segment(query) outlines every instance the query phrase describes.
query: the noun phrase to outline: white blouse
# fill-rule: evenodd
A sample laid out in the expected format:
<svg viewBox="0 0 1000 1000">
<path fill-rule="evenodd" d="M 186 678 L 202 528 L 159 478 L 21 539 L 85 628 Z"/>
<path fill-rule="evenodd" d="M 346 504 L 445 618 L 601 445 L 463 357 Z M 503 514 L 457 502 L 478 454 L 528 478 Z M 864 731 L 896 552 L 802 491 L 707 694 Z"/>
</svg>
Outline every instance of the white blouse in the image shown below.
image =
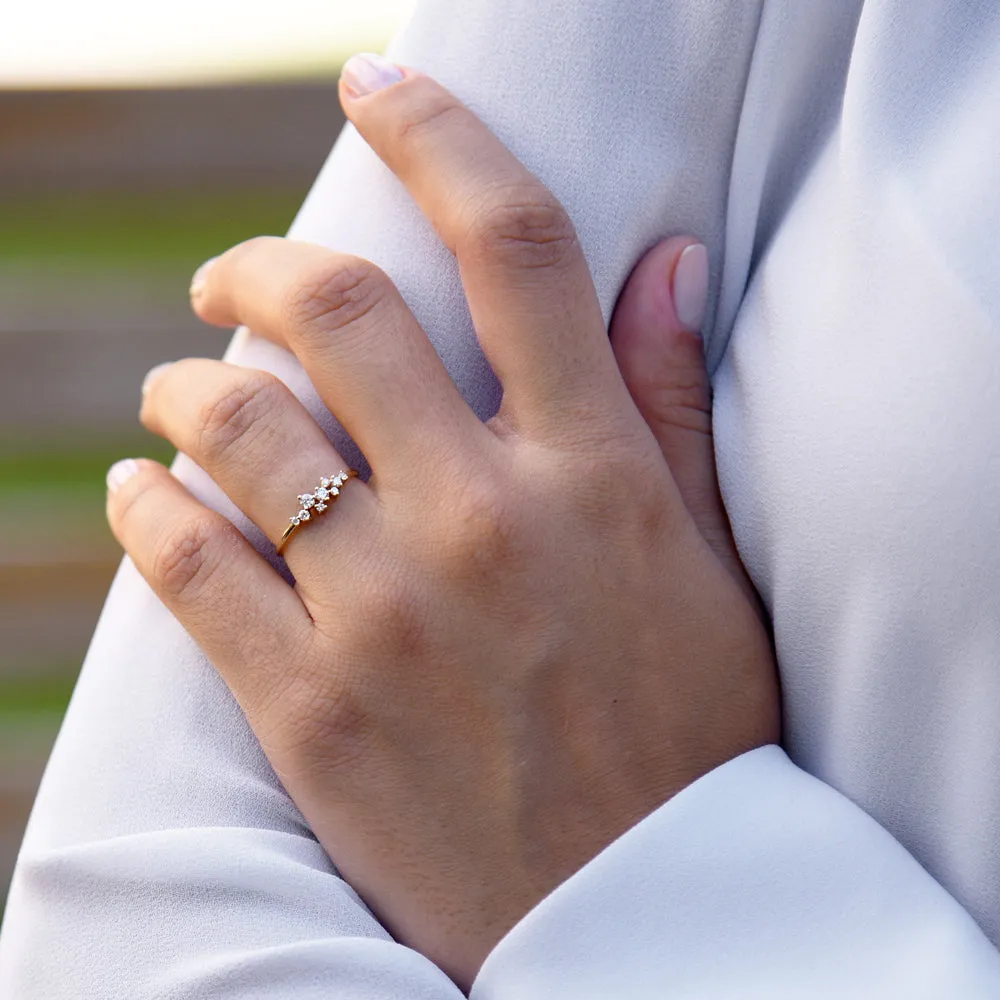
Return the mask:
<svg viewBox="0 0 1000 1000">
<path fill-rule="evenodd" d="M 716 391 L 716 440 L 721 482 L 741 553 L 773 617 L 785 702 L 786 748 L 764 747 L 718 768 L 647 817 L 530 912 L 490 954 L 471 993 L 476 1000 L 566 998 L 1000 998 L 1000 450 L 1000 7 L 995 0 L 460 0 L 424 0 L 391 54 L 434 75 L 462 96 L 560 196 L 577 222 L 606 313 L 640 252 L 669 232 L 693 232 L 707 241 L 714 265 L 706 345 Z M 0 997 L 21 1000 L 209 998 L 411 1000 L 462 996 L 432 963 L 392 941 L 341 879 L 283 791 L 220 679 L 126 560 L 113 587 L 37 801 L 16 874 L 0 945 Z M 498 390 L 475 343 L 454 263 L 393 178 L 348 127 L 295 224 L 293 234 L 375 259 L 396 281 L 478 413 L 491 414 Z M 228 357 L 281 374 L 353 457 L 297 366 L 275 347 L 240 333 Z M 177 473 L 200 495 L 259 537 L 198 469 L 180 460 Z"/>
</svg>

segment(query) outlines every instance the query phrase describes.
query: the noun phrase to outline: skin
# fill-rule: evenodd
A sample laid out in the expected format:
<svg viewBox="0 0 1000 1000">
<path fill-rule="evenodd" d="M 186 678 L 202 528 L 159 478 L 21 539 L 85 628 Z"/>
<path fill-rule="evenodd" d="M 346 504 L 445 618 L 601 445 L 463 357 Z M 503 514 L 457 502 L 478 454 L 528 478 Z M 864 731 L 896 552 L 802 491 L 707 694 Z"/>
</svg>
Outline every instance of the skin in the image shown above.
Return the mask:
<svg viewBox="0 0 1000 1000">
<path fill-rule="evenodd" d="M 698 335 L 680 326 L 670 286 L 679 255 L 694 239 L 675 236 L 646 255 L 621 297 L 609 337 L 573 226 L 558 202 L 467 109 L 433 80 L 407 69 L 401 82 L 367 95 L 340 87 L 347 117 L 404 184 L 457 258 L 477 334 L 504 391 L 500 412 L 486 425 L 475 418 L 388 277 L 366 261 L 283 239 L 255 239 L 222 254 L 196 284 L 193 308 L 210 323 L 248 326 L 296 353 L 324 401 L 362 448 L 374 471 L 370 481 L 350 480 L 330 512 L 299 529 L 284 552 L 296 586 L 289 586 L 223 517 L 203 507 L 161 466 L 142 459 L 107 497 L 110 526 L 150 585 L 204 649 L 235 695 L 284 785 L 343 874 L 398 939 L 426 954 L 466 990 L 492 946 L 536 903 L 634 824 L 712 768 L 779 737 L 778 689 L 768 633 L 732 542 L 715 479 L 708 384 Z M 346 465 L 298 401 L 274 376 L 215 361 L 188 359 L 159 372 L 145 395 L 141 420 L 199 463 L 274 542 L 288 525 L 288 482 L 307 488 Z"/>
</svg>

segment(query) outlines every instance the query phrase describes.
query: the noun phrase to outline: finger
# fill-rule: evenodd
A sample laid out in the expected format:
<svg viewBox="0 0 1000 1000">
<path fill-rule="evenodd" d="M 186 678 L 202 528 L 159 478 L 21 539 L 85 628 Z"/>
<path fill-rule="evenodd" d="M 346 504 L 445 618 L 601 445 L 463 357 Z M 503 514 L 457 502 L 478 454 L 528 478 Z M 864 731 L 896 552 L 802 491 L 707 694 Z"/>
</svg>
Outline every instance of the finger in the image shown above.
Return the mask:
<svg viewBox="0 0 1000 1000">
<path fill-rule="evenodd" d="M 275 238 L 256 238 L 231 249 L 199 272 L 192 286 L 192 305 L 202 320 L 224 326 L 242 324 L 295 352 L 324 402 L 358 444 L 381 480 L 395 473 L 411 478 L 415 466 L 435 462 L 455 450 L 456 437 L 485 433 L 481 425 L 456 388 L 427 337 L 387 276 L 371 263 L 311 244 Z"/>
<path fill-rule="evenodd" d="M 153 369 L 144 382 L 140 419 L 147 428 L 168 440 L 202 467 L 242 511 L 277 545 L 294 517 L 309 522 L 309 544 L 300 544 L 296 530 L 283 553 L 297 577 L 313 563 L 324 565 L 347 533 L 356 538 L 370 522 L 377 502 L 363 482 L 352 482 L 332 495 L 333 485 L 321 486 L 321 477 L 332 478 L 347 466 L 301 403 L 279 379 L 269 373 L 208 359 L 187 359 Z M 319 496 L 307 501 L 301 495 L 313 493 L 319 487 Z M 326 515 L 336 503 L 336 517 Z"/>
<path fill-rule="evenodd" d="M 659 443 L 686 506 L 701 533 L 723 563 L 738 577 L 744 575 L 720 495 L 712 435 L 711 386 L 704 360 L 703 344 L 699 331 L 704 313 L 708 279 L 708 262 L 706 248 L 690 237 L 674 237 L 656 245 L 635 267 L 618 300 L 610 328 L 612 346 L 622 374 L 638 408 Z"/>
<path fill-rule="evenodd" d="M 127 459 L 113 466 L 108 475 L 107 515 L 111 529 L 151 588 L 201 647 L 244 707 L 260 691 L 270 690 L 279 678 L 255 675 L 253 664 L 281 662 L 291 668 L 312 638 L 311 621 L 297 595 L 257 553 L 228 520 L 200 504 L 164 467 L 152 461 Z"/>
<path fill-rule="evenodd" d="M 482 347 L 504 387 L 505 406 L 529 418 L 565 420 L 586 408 L 596 390 L 624 393 L 607 344 L 607 335 L 593 283 L 572 222 L 557 200 L 459 100 L 430 78 L 409 69 L 402 70 L 380 57 L 365 55 L 349 59 L 341 78 L 340 95 L 346 114 L 383 161 L 399 177 L 458 260 L 470 310 Z"/>
</svg>

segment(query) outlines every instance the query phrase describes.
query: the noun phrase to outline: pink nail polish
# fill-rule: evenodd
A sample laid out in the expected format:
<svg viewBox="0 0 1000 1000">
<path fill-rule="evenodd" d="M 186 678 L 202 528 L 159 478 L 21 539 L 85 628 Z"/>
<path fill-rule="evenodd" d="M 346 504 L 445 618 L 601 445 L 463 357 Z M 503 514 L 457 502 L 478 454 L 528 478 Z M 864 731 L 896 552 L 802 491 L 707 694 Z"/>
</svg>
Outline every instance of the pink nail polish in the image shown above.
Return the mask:
<svg viewBox="0 0 1000 1000">
<path fill-rule="evenodd" d="M 343 67 L 341 77 L 348 89 L 356 96 L 364 96 L 399 82 L 403 79 L 403 73 L 394 63 L 380 55 L 368 53 L 361 53 L 351 57 Z"/>
<path fill-rule="evenodd" d="M 164 371 L 172 366 L 175 362 L 167 362 L 156 365 L 148 371 L 143 381 L 141 389 L 143 397 L 146 395 L 153 384 Z"/>
<path fill-rule="evenodd" d="M 706 310 L 709 272 L 707 248 L 703 244 L 697 243 L 689 246 L 681 253 L 674 270 L 672 285 L 672 292 L 677 319 L 686 330 L 696 333 L 700 332 Z"/>
<path fill-rule="evenodd" d="M 189 291 L 189 296 L 194 297 L 201 293 L 206 285 L 208 274 L 217 259 L 218 258 L 211 258 L 198 267 L 192 278 Z"/>
<path fill-rule="evenodd" d="M 136 459 L 128 458 L 117 462 L 109 469 L 106 478 L 106 482 L 109 492 L 114 493 L 140 470 Z"/>
</svg>

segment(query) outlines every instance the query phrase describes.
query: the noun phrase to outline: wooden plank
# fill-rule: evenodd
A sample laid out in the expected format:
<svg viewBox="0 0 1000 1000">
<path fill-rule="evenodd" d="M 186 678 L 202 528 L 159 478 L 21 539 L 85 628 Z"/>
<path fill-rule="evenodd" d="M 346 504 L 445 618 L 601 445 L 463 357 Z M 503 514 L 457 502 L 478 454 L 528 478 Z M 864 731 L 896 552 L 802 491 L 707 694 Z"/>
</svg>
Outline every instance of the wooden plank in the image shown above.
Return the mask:
<svg viewBox="0 0 1000 1000">
<path fill-rule="evenodd" d="M 336 82 L 326 81 L 184 88 L 33 91 L 0 91 L 0 190 L 6 198 L 25 190 L 131 186 L 150 187 L 207 184 L 310 183 L 345 121 L 336 96 Z"/>
</svg>

